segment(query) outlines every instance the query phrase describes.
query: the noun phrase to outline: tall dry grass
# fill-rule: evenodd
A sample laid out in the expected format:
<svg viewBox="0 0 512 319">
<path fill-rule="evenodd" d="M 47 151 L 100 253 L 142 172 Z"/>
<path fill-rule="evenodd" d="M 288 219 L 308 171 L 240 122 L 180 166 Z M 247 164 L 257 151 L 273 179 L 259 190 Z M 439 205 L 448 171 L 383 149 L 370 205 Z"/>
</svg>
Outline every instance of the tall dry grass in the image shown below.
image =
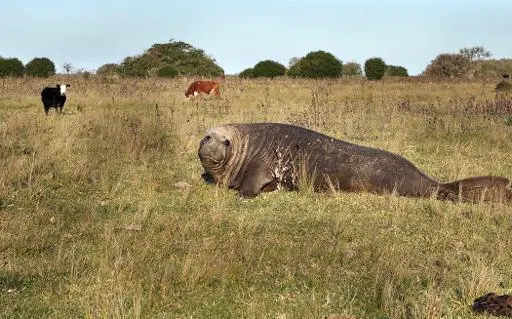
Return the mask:
<svg viewBox="0 0 512 319">
<path fill-rule="evenodd" d="M 476 318 L 467 308 L 473 299 L 488 291 L 511 292 L 512 206 L 483 204 L 456 204 L 442 201 L 361 194 L 318 194 L 307 191 L 266 193 L 252 200 L 240 200 L 234 192 L 205 185 L 200 177 L 202 171 L 196 154 L 199 140 L 208 128 L 221 123 L 271 121 L 302 125 L 351 142 L 385 149 L 404 155 L 429 174 L 444 181 L 489 174 L 512 177 L 512 128 L 505 120 L 511 115 L 508 96 L 495 96 L 494 83 L 466 82 L 433 82 L 417 79 L 370 82 L 354 79 L 316 81 L 283 79 L 267 80 L 228 79 L 221 87 L 222 99 L 184 100 L 188 80 L 57 77 L 49 80 L 29 79 L 0 79 L 0 318 L 323 318 L 330 314 L 351 315 L 357 318 Z M 38 95 L 42 87 L 63 81 L 72 84 L 63 115 L 45 115 Z"/>
</svg>

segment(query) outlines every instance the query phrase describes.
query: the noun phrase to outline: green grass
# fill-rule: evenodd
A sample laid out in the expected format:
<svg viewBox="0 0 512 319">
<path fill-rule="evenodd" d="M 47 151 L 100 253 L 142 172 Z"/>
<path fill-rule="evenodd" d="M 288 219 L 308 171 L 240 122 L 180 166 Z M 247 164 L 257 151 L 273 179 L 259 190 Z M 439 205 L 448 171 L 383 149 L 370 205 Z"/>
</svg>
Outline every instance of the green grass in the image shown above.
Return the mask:
<svg viewBox="0 0 512 319">
<path fill-rule="evenodd" d="M 351 142 L 385 149 L 404 155 L 430 175 L 443 181 L 488 174 L 512 177 L 512 127 L 506 124 L 510 102 L 496 98 L 493 85 L 476 82 L 459 83 L 410 80 L 371 82 L 356 80 L 248 80 L 228 79 L 221 87 L 222 100 L 184 101 L 188 79 L 112 79 L 93 76 L 87 79 L 76 77 L 64 79 L 72 85 L 63 117 L 52 112 L 46 118 L 37 94 L 43 86 L 61 79 L 4 79 L 0 91 L 0 318 L 323 318 L 329 314 L 350 315 L 356 318 L 478 318 L 468 308 L 475 298 L 487 292 L 512 293 L 512 234 L 512 205 L 466 204 L 360 193 L 319 194 L 308 191 L 267 193 L 250 200 L 240 199 L 234 191 L 203 184 L 197 152 L 198 142 L 209 127 L 223 123 L 269 121 L 299 124 Z"/>
</svg>

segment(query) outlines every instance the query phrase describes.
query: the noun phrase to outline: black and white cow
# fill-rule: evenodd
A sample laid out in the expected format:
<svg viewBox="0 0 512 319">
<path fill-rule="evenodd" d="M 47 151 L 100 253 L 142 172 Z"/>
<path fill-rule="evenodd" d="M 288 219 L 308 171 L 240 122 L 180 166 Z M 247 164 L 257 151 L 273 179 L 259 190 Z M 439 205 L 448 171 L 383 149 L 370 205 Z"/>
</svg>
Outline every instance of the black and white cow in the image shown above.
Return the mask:
<svg viewBox="0 0 512 319">
<path fill-rule="evenodd" d="M 58 112 L 62 114 L 62 110 L 66 100 L 66 89 L 70 87 L 70 84 L 57 84 L 57 87 L 45 87 L 41 92 L 41 97 L 46 115 L 48 115 L 48 112 L 51 107 L 54 107 Z"/>
</svg>

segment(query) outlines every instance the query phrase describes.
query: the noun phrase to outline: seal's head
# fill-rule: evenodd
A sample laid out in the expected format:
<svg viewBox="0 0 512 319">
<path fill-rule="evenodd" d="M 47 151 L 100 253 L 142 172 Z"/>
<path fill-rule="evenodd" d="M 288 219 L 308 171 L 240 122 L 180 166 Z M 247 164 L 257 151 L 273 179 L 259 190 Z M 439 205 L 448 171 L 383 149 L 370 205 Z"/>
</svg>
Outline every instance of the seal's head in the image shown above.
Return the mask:
<svg viewBox="0 0 512 319">
<path fill-rule="evenodd" d="M 210 182 L 219 182 L 220 178 L 226 170 L 228 164 L 233 152 L 233 142 L 228 131 L 216 128 L 210 129 L 200 143 L 198 154 L 201 162 L 206 172 L 203 176 L 204 179 Z"/>
</svg>

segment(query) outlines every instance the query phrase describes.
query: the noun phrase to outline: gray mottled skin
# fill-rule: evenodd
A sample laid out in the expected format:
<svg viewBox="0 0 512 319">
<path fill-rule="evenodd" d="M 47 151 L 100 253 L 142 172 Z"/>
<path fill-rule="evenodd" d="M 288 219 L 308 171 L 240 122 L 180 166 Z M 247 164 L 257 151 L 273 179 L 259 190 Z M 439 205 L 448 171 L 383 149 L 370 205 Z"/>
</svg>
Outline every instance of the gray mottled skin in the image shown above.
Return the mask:
<svg viewBox="0 0 512 319">
<path fill-rule="evenodd" d="M 471 201 L 486 200 L 499 201 L 512 199 L 512 193 L 508 187 L 509 181 L 505 178 L 488 176 L 471 178 L 450 183 L 440 183 L 426 175 L 405 158 L 383 150 L 361 146 L 342 141 L 307 129 L 291 125 L 274 123 L 254 123 L 252 124 L 229 124 L 210 129 L 201 141 L 198 154 L 205 171 L 202 177 L 217 184 L 225 185 L 240 192 L 243 197 L 252 197 L 263 191 L 270 191 L 280 188 L 291 190 L 298 189 L 301 178 L 309 181 L 316 191 L 332 190 L 357 192 L 366 191 L 377 193 L 394 193 L 405 196 L 424 197 L 434 196 L 438 198 L 455 200 L 460 199 Z"/>
</svg>

